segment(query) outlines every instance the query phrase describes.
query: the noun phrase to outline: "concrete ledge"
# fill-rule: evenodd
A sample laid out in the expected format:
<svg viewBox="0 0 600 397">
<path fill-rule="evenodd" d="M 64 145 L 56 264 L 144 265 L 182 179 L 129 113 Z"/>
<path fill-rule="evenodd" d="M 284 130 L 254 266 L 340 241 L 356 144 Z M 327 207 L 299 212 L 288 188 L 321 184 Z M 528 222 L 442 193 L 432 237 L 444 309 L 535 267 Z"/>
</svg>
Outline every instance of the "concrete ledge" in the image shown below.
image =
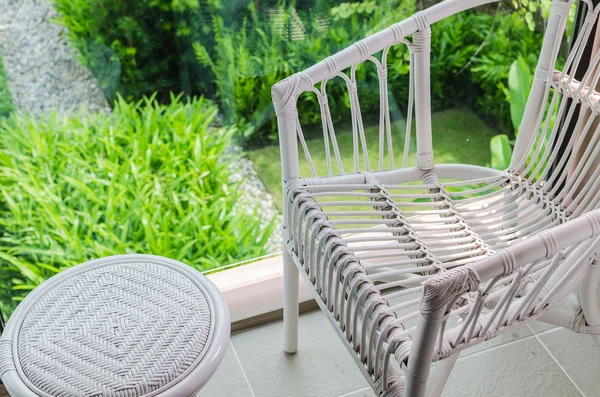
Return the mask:
<svg viewBox="0 0 600 397">
<path fill-rule="evenodd" d="M 222 292 L 229 307 L 233 331 L 237 331 L 264 323 L 281 319 L 283 303 L 283 263 L 281 254 L 269 258 L 245 265 L 207 274 L 207 276 Z M 312 295 L 304 279 L 300 277 L 299 282 L 301 309 L 305 311 L 314 309 L 315 305 Z"/>
</svg>

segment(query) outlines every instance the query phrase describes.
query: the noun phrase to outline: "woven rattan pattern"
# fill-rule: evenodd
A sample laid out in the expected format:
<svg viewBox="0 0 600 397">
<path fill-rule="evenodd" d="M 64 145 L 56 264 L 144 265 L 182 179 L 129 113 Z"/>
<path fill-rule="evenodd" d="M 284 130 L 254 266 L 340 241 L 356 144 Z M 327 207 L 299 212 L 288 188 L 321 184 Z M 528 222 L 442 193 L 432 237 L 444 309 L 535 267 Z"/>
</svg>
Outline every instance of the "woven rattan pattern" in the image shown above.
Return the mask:
<svg viewBox="0 0 600 397">
<path fill-rule="evenodd" d="M 211 310 L 204 292 L 185 275 L 170 268 L 149 262 L 117 264 L 96 268 L 69 278 L 40 298 L 26 314 L 16 342 L 21 366 L 26 377 L 39 391 L 55 396 L 148 396 L 171 382 L 176 382 L 203 352 L 211 332 Z"/>
</svg>

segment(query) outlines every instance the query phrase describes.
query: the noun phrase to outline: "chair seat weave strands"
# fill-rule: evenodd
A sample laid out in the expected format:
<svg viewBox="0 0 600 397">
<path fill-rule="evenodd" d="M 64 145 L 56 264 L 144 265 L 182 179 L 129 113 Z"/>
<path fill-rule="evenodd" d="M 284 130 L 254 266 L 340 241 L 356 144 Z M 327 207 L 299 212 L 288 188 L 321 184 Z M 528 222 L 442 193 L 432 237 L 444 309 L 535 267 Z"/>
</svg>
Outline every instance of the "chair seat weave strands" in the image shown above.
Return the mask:
<svg viewBox="0 0 600 397">
<path fill-rule="evenodd" d="M 222 358 L 229 338 L 229 318 L 222 298 L 204 276 L 182 263 L 159 257 L 143 255 L 124 255 L 92 261 L 67 270 L 50 279 L 35 290 L 21 303 L 11 318 L 0 340 L 0 374 L 10 394 L 17 396 L 189 396 L 202 387 Z"/>
<path fill-rule="evenodd" d="M 554 0 L 531 89 L 509 169 L 501 171 L 473 165 L 435 164 L 431 128 L 429 60 L 431 35 L 435 22 L 491 0 L 447 0 L 362 40 L 302 72 L 297 73 L 273 86 L 273 100 L 278 119 L 284 184 L 283 220 L 285 297 L 284 302 L 285 350 L 293 354 L 297 350 L 298 277 L 302 275 L 377 396 L 439 396 L 461 350 L 491 339 L 535 318 L 598 338 L 600 330 L 600 264 L 596 258 L 600 248 L 600 159 L 600 94 L 597 88 L 600 77 L 600 51 L 586 51 L 600 10 L 588 1 L 581 1 L 584 18 L 580 31 L 558 69 L 557 60 L 573 1 Z M 405 131 L 398 135 L 390 121 L 387 69 L 393 46 L 407 46 L 410 71 Z M 357 70 L 362 67 L 377 72 L 359 74 L 378 81 L 380 99 L 378 157 L 369 152 L 360 107 L 361 93 Z M 315 95 L 321 109 L 325 167 L 318 169 L 304 137 L 296 104 L 302 95 Z M 348 131 L 335 131 L 327 98 L 342 87 L 350 101 Z M 337 144 L 336 133 L 352 133 L 353 143 L 347 154 Z M 408 165 L 414 117 L 416 128 L 416 166 Z M 555 304 L 574 292 L 578 293 L 575 304 L 565 309 Z M 301 175 L 298 157 L 305 156 L 312 175 Z M 430 378 L 430 366 L 439 360 L 438 375 Z M 403 151 L 393 145 L 403 141 Z"/>
</svg>

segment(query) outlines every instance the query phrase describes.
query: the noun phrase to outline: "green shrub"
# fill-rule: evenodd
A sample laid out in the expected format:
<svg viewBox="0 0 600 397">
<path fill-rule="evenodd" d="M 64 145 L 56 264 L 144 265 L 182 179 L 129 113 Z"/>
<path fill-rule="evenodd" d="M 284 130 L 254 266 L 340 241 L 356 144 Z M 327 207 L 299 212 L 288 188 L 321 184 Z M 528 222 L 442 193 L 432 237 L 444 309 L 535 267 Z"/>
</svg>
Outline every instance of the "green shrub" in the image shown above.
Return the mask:
<svg viewBox="0 0 600 397">
<path fill-rule="evenodd" d="M 542 33 L 529 29 L 525 19 L 517 12 L 499 8 L 495 14 L 477 11 L 466 11 L 436 23 L 432 28 L 431 73 L 432 107 L 436 110 L 459 104 L 469 104 L 486 120 L 500 129 L 512 132 L 509 108 L 505 95 L 510 65 L 522 53 L 530 67 L 534 68 L 543 37 Z"/>
<path fill-rule="evenodd" d="M 66 27 L 72 42 L 82 55 L 81 60 L 100 81 L 101 86 L 111 99 L 117 91 L 127 99 L 137 99 L 158 91 L 160 99 L 166 101 L 170 92 L 185 92 L 193 95 L 199 91 L 190 88 L 190 83 L 200 71 L 196 70 L 188 62 L 192 50 L 189 41 L 190 32 L 188 22 L 191 14 L 202 15 L 199 0 L 168 1 L 162 0 L 139 1 L 135 0 L 52 0 L 59 14 L 56 22 Z"/>
<path fill-rule="evenodd" d="M 43 120 L 14 116 L 2 122 L 0 130 L 0 304 L 3 311 L 10 312 L 16 301 L 47 278 L 63 269 L 93 258 L 134 252 L 162 255 L 183 261 L 200 270 L 204 270 L 264 254 L 264 246 L 273 226 L 261 227 L 258 214 L 239 204 L 240 197 L 239 184 L 230 182 L 230 164 L 237 159 L 225 153 L 233 131 L 210 127 L 218 108 L 203 99 L 194 99 L 184 103 L 175 96 L 169 106 L 159 105 L 152 97 L 131 105 L 121 99 L 117 100 L 112 114 L 76 114 L 61 116 L 55 113 Z"/>
<path fill-rule="evenodd" d="M 0 119 L 7 116 L 14 110 L 11 95 L 8 89 L 7 80 L 5 72 L 2 61 L 2 58 L 0 54 Z"/>
<path fill-rule="evenodd" d="M 274 83 L 294 73 L 309 67 L 321 59 L 348 46 L 363 37 L 411 15 L 415 10 L 415 1 L 394 1 L 376 6 L 374 0 L 361 3 L 345 3 L 326 10 L 331 16 L 326 34 L 319 29 L 317 16 L 324 15 L 314 10 L 300 15 L 306 32 L 303 40 L 288 40 L 282 31 L 275 30 L 264 14 L 256 11 L 254 3 L 250 3 L 240 26 L 227 24 L 219 13 L 214 14 L 212 21 L 212 31 L 216 45 L 208 46 L 199 40 L 193 44 L 199 63 L 210 69 L 214 78 L 216 95 L 224 115 L 224 121 L 229 124 L 235 124 L 242 133 L 242 137 L 248 144 L 268 144 L 277 140 L 277 128 L 271 101 L 271 88 Z M 374 65 L 356 70 L 361 98 L 361 107 L 366 111 L 373 110 L 379 103 L 377 76 Z M 345 85 L 341 79 L 335 79 L 328 83 L 329 105 L 334 122 L 348 116 L 349 102 Z M 300 122 L 304 125 L 316 125 L 321 122 L 318 102 L 313 94 L 300 96 L 298 107 L 304 110 L 299 112 Z M 284 25 L 291 20 L 292 6 L 272 6 L 280 10 Z M 408 78 L 400 78 L 397 85 L 401 89 L 394 94 L 408 94 Z M 408 57 L 400 55 L 406 65 L 398 67 L 405 76 L 408 71 Z"/>
<path fill-rule="evenodd" d="M 378 31 L 412 14 L 415 10 L 415 2 L 395 2 L 377 5 L 372 0 L 358 3 L 343 3 L 330 9 L 331 20 L 325 37 L 316 29 L 308 29 L 304 40 L 286 40 L 280 32 L 272 31 L 251 4 L 242 29 L 226 27 L 219 17 L 213 18 L 213 31 L 217 46 L 211 49 L 196 41 L 194 46 L 199 62 L 212 70 L 215 80 L 217 97 L 225 115 L 225 123 L 236 124 L 250 143 L 266 144 L 277 140 L 276 123 L 271 105 L 270 90 L 273 83 L 298 71 L 370 34 Z M 510 66 L 519 54 L 524 54 L 530 66 L 534 68 L 543 35 L 529 27 L 526 17 L 510 8 L 491 13 L 474 11 L 464 12 L 435 24 L 432 29 L 431 73 L 432 93 L 432 108 L 436 110 L 467 103 L 475 107 L 479 113 L 504 129 L 510 130 L 510 115 L 504 92 Z M 400 45 L 392 48 L 388 56 L 390 98 L 393 111 L 405 111 L 408 94 L 409 55 L 404 46 Z M 378 114 L 379 100 L 376 68 L 370 65 L 356 69 L 361 107 L 364 115 Z M 349 116 L 349 104 L 345 87 L 339 78 L 328 83 L 329 105 L 334 122 Z M 300 121 L 302 125 L 318 125 L 320 121 L 319 107 L 313 94 L 300 97 L 298 105 Z M 303 21 L 315 21 L 313 17 Z"/>
<path fill-rule="evenodd" d="M 218 102 L 226 124 L 236 126 L 243 141 L 250 145 L 263 145 L 277 140 L 276 122 L 271 104 L 270 89 L 275 82 L 307 67 L 363 37 L 404 19 L 416 11 L 416 0 L 366 1 L 337 3 L 318 1 L 310 7 L 294 1 L 243 2 L 190 0 L 169 2 L 164 0 L 141 2 L 130 0 L 54 0 L 60 15 L 59 22 L 69 28 L 72 40 L 82 53 L 84 61 L 100 79 L 108 94 L 116 90 L 130 99 L 158 90 L 160 100 L 169 100 L 165 92 L 173 91 L 209 96 Z M 547 14 L 548 0 L 542 0 L 542 7 L 504 1 L 498 11 L 492 7 L 462 13 L 435 24 L 432 30 L 431 72 L 433 110 L 438 110 L 459 104 L 471 105 L 488 120 L 505 130 L 510 130 L 510 115 L 504 92 L 510 66 L 519 53 L 523 55 L 530 67 L 534 68 L 542 38 L 540 19 Z M 389 53 L 390 104 L 393 112 L 404 112 L 408 95 L 408 53 L 403 46 L 396 46 Z M 377 76 L 374 66 L 357 69 L 363 114 L 377 114 L 379 105 Z M 329 103 L 334 122 L 349 118 L 349 105 L 343 82 L 338 78 L 328 83 Z M 303 95 L 298 103 L 300 120 L 303 125 L 319 125 L 321 119 L 315 95 Z M 289 40 L 289 26 L 300 24 L 304 37 L 299 40 Z M 278 10 L 275 18 L 264 9 Z"/>
</svg>

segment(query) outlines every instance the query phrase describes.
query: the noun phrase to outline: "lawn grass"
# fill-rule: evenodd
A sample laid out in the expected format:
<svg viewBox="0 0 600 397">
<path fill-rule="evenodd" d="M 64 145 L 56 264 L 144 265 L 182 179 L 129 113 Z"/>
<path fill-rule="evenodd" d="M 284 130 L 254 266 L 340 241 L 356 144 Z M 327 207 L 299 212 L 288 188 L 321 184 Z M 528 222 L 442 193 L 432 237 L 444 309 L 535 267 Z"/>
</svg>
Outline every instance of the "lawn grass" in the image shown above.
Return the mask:
<svg viewBox="0 0 600 397">
<path fill-rule="evenodd" d="M 487 125 L 470 110 L 466 108 L 458 108 L 433 113 L 432 121 L 435 163 L 458 163 L 480 165 L 487 165 L 490 160 L 489 140 L 498 133 Z M 254 162 L 257 172 L 269 191 L 274 197 L 276 203 L 280 207 L 282 200 L 280 154 L 278 146 L 271 146 L 261 149 L 247 152 L 248 157 Z M 317 138 L 306 141 L 317 171 L 326 169 L 323 140 Z M 392 129 L 396 150 L 394 154 L 396 168 L 402 165 L 403 138 L 405 127 L 405 121 L 393 122 Z M 378 155 L 378 124 L 365 128 L 369 155 L 373 167 Z M 341 127 L 336 130 L 338 143 L 341 153 L 352 153 L 352 136 L 348 129 Z M 305 157 L 301 153 L 300 160 L 300 171 L 303 176 L 311 176 L 310 168 Z M 414 128 L 412 137 L 408 166 L 416 165 Z M 347 172 L 353 169 L 353 161 L 351 156 L 345 156 L 343 162 L 344 168 Z M 334 173 L 337 171 L 334 165 Z"/>
<path fill-rule="evenodd" d="M 8 88 L 5 70 L 3 66 L 2 57 L 0 53 L 0 118 L 8 116 L 13 110 L 13 105 L 11 96 Z"/>
</svg>

